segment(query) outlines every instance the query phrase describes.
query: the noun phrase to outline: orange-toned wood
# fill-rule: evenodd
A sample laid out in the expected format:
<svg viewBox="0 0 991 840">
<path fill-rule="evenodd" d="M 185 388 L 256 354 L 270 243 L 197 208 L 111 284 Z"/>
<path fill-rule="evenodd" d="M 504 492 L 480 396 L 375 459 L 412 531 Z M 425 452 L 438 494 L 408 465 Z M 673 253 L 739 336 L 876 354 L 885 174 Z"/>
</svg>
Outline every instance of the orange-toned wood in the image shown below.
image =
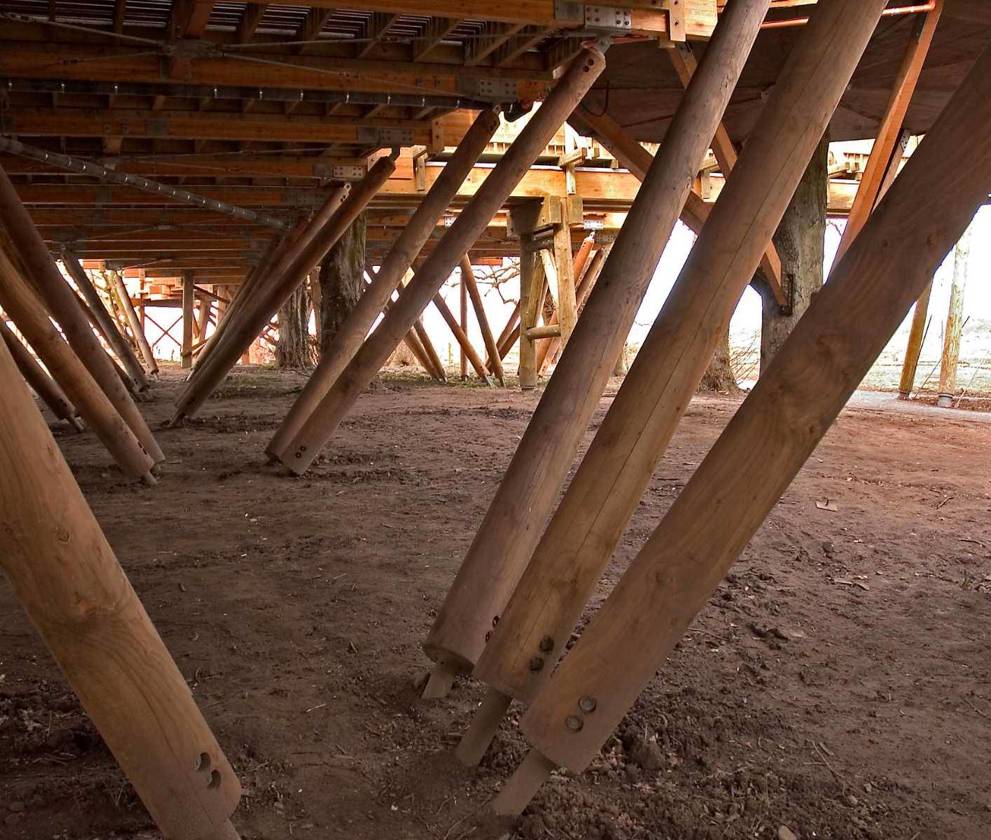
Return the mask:
<svg viewBox="0 0 991 840">
<path fill-rule="evenodd" d="M 28 284 L 4 252 L 0 249 L 0 304 L 83 418 L 125 473 L 154 484 L 151 469 L 155 462 L 143 449 L 130 428 L 119 415 L 113 405 L 51 321 L 49 313 L 35 291 Z"/>
<path fill-rule="evenodd" d="M 896 152 L 907 112 L 915 91 L 944 7 L 944 0 L 937 0 L 934 9 L 916 21 L 911 40 L 898 73 L 891 97 L 862 177 L 837 250 L 834 265 L 838 265 L 876 206 L 886 175 L 890 170 L 893 156 Z"/>
<path fill-rule="evenodd" d="M 985 142 L 991 127 L 991 49 L 985 51 L 833 274 L 620 581 L 521 721 L 520 729 L 549 763 L 580 772 L 590 761 L 671 651 L 812 453 L 954 245 L 960 239 L 991 189 L 991 147 Z"/>
<path fill-rule="evenodd" d="M 0 504 L 5 523 L 0 532 L 0 568 L 101 735 L 164 835 L 179 840 L 221 837 L 241 794 L 238 779 L 193 699 L 188 686 L 132 588 L 2 343 L 0 347 L 0 476 Z"/>
</svg>

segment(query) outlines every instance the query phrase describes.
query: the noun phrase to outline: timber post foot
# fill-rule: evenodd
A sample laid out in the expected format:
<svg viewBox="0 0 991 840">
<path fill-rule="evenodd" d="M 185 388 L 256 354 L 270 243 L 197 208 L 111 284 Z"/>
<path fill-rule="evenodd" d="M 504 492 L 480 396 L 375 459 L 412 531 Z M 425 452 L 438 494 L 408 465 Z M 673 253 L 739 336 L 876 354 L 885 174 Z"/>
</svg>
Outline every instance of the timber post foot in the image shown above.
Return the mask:
<svg viewBox="0 0 991 840">
<path fill-rule="evenodd" d="M 431 672 L 421 695 L 422 699 L 429 700 L 441 699 L 448 696 L 458 672 L 457 669 L 446 663 L 438 662 Z"/>
<path fill-rule="evenodd" d="M 148 472 L 141 476 L 141 482 L 147 486 L 151 487 L 157 485 L 157 479 L 152 472 Z"/>
<path fill-rule="evenodd" d="M 500 692 L 496 689 L 490 688 L 480 708 L 477 712 L 455 751 L 455 755 L 460 763 L 467 767 L 474 767 L 478 765 L 488 749 L 511 702 L 511 697 Z"/>
<path fill-rule="evenodd" d="M 216 830 L 207 835 L 195 839 L 197 840 L 241 840 L 240 835 L 229 819 L 222 824 L 216 827 Z"/>
<path fill-rule="evenodd" d="M 81 433 L 85 431 L 85 425 L 80 417 L 76 416 L 72 416 L 74 417 L 67 418 L 67 422 L 76 432 Z"/>
<path fill-rule="evenodd" d="M 499 816 L 518 816 L 526 808 L 557 765 L 536 749 L 531 749 L 521 764 L 505 784 L 490 806 L 493 812 Z"/>
</svg>

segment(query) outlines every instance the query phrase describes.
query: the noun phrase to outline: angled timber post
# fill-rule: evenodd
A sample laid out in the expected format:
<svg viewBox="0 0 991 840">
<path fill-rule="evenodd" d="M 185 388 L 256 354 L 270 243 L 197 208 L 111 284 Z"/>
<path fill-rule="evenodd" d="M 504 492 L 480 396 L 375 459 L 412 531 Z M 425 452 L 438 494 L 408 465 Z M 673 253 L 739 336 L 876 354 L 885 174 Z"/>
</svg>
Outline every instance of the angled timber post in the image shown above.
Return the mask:
<svg viewBox="0 0 991 840">
<path fill-rule="evenodd" d="M 211 312 L 213 300 L 201 294 L 199 302 L 199 306 L 196 329 L 197 335 L 197 341 L 202 345 L 206 340 L 206 335 L 211 318 Z"/>
<path fill-rule="evenodd" d="M 879 19 L 884 2 L 843 1 L 820 6 L 792 52 L 735 169 L 578 470 L 538 545 L 476 666 L 475 675 L 491 686 L 495 701 L 531 700 L 554 666 L 592 590 L 599 578 L 698 384 L 742 294 L 749 283 Z M 463 760 L 478 760 L 495 730 L 472 727 L 462 749 Z M 821 56 L 830 54 L 830 74 L 821 73 Z M 621 247 L 625 226 L 612 252 Z M 542 667 L 531 667 L 536 656 Z"/>
<path fill-rule="evenodd" d="M 322 205 L 312 217 L 299 223 L 274 245 L 238 288 L 238 292 L 228 309 L 225 319 L 218 327 L 194 366 L 187 393 L 198 387 L 193 384 L 202 376 L 202 370 L 218 364 L 213 361 L 215 354 L 225 357 L 231 366 L 236 363 L 236 357 L 231 362 L 232 346 L 239 348 L 237 352 L 243 363 L 250 363 L 250 349 L 256 336 L 246 341 L 243 335 L 244 325 L 263 304 L 264 295 L 278 285 L 286 271 L 312 245 L 318 233 L 331 231 L 332 223 L 350 192 L 350 185 L 345 184 L 329 191 Z M 216 376 L 215 369 L 209 376 Z M 263 323 L 258 330 L 265 328 Z"/>
<path fill-rule="evenodd" d="M 914 389 L 917 370 L 928 326 L 928 317 L 932 286 L 932 281 L 926 287 L 916 302 L 913 312 L 913 317 L 899 384 L 899 399 L 909 400 Z"/>
<path fill-rule="evenodd" d="M 461 352 L 466 357 L 466 361 L 470 362 L 478 377 L 491 386 L 491 379 L 483 361 L 471 343 L 466 332 L 446 303 L 439 290 L 432 302 L 450 329 L 459 346 Z"/>
<path fill-rule="evenodd" d="M 577 773 L 585 768 L 664 661 L 821 440 L 951 248 L 962 235 L 991 188 L 991 147 L 985 141 L 991 126 L 991 48 L 984 53 L 839 264 L 830 279 L 597 614 L 521 720 L 520 728 L 535 748 L 492 805 L 501 814 L 519 814 L 552 766 L 562 765 Z"/>
<path fill-rule="evenodd" d="M 420 267 L 413 279 L 306 422 L 280 460 L 295 473 L 303 474 L 326 443 L 359 395 L 454 270 L 462 256 L 470 250 L 537 157 L 604 69 L 606 59 L 598 48 L 586 45 L 563 73 L 548 96 Z"/>
<path fill-rule="evenodd" d="M 4 513 L 4 526 L 0 531 L 0 567 L 88 714 L 160 829 L 171 840 L 219 840 L 238 836 L 228 821 L 241 795 L 238 779 L 198 708 L 185 681 L 125 575 L 24 384 L 19 381 L 11 357 L 0 342 L 0 475 L 0 508 Z"/>
<path fill-rule="evenodd" d="M 4 251 L 0 250 L 0 305 L 35 352 L 81 416 L 124 472 L 149 484 L 156 483 L 151 472 L 154 462 L 114 406 L 52 322 L 49 313 L 37 294 L 22 276 Z"/>
<path fill-rule="evenodd" d="M 62 389 L 7 326 L 0 313 L 0 337 L 10 353 L 17 367 L 28 384 L 56 417 L 67 422 L 78 431 L 84 429 L 75 408 Z"/>
<path fill-rule="evenodd" d="M 900 141 L 906 116 L 943 11 L 944 0 L 936 0 L 934 8 L 914 21 L 911 39 L 898 72 L 892 93 L 864 171 L 837 250 L 834 266 L 839 262 L 863 227 L 880 198 L 886 185 L 897 172 L 901 150 Z"/>
<path fill-rule="evenodd" d="M 114 365 L 94 334 L 77 298 L 57 267 L 44 242 L 5 171 L 0 168 L 0 216 L 5 226 L 14 252 L 28 275 L 27 279 L 37 290 L 52 316 L 57 320 L 74 351 L 156 464 L 166 458 L 128 391 L 118 376 Z"/>
<path fill-rule="evenodd" d="M 751 280 L 868 43 L 885 5 L 884 0 L 840 0 L 818 6 L 792 51 L 735 168 L 615 399 L 538 545 L 474 671 L 502 697 L 530 701 L 552 669 L 591 592 L 598 581 L 698 385 L 744 291 Z M 491 733 L 474 733 L 464 752 L 471 757 L 483 750 Z M 539 655 L 545 667 L 531 670 L 530 659 Z M 822 55 L 830 55 L 829 74 L 822 71 Z"/>
<path fill-rule="evenodd" d="M 483 339 L 489 361 L 486 362 L 486 367 L 493 372 L 500 385 L 504 385 L 504 374 L 498 350 L 484 306 L 484 301 L 480 292 L 469 255 L 465 254 L 460 263 L 462 281 L 472 305 Z"/>
<path fill-rule="evenodd" d="M 531 556 L 624 343 L 665 246 L 683 210 L 693 180 L 757 36 L 769 0 L 756 3 L 730 4 L 718 25 L 701 66 L 674 117 L 661 153 L 654 159 L 568 345 L 560 359 L 426 641 L 425 651 L 437 664 L 430 682 L 438 695 L 456 673 L 474 666 L 497 617 L 501 614 Z"/>
<path fill-rule="evenodd" d="M 332 345 L 322 359 L 266 449 L 268 456 L 275 458 L 284 454 L 287 447 L 364 342 L 369 331 L 395 290 L 399 288 L 414 261 L 436 228 L 437 222 L 450 207 L 458 191 L 499 126 L 498 111 L 490 110 L 481 112 L 389 250 L 372 283 L 359 300 L 334 337 Z M 426 352 L 435 355 L 437 351 L 419 336 Z M 438 357 L 435 374 L 444 380 L 444 373 Z"/>
<path fill-rule="evenodd" d="M 194 338 L 195 312 L 195 288 L 193 275 L 189 272 L 184 272 L 182 278 L 182 328 L 181 351 L 181 368 L 188 369 L 192 367 L 192 349 Z"/>
<path fill-rule="evenodd" d="M 172 423 L 195 413 L 224 378 L 240 356 L 263 330 L 277 311 L 362 212 L 395 170 L 395 158 L 390 156 L 380 158 L 361 181 L 351 189 L 320 226 L 312 225 L 278 262 L 273 269 L 271 278 L 255 287 L 256 300 L 247 302 L 236 326 L 231 326 L 228 342 L 214 345 L 210 358 L 198 371 L 178 401 Z"/>
<path fill-rule="evenodd" d="M 61 258 L 65 268 L 79 290 L 90 311 L 98 323 L 103 336 L 128 374 L 141 390 L 146 390 L 149 385 L 146 374 L 129 343 L 121 333 L 117 323 L 105 306 L 92 281 L 76 256 L 70 253 L 64 253 Z"/>
<path fill-rule="evenodd" d="M 146 368 L 151 375 L 158 375 L 159 369 L 152 348 L 147 339 L 144 327 L 144 309 L 142 305 L 142 316 L 138 316 L 123 278 L 119 272 L 111 270 L 106 273 L 108 281 L 116 295 L 118 301 L 136 344 L 142 355 Z"/>
</svg>

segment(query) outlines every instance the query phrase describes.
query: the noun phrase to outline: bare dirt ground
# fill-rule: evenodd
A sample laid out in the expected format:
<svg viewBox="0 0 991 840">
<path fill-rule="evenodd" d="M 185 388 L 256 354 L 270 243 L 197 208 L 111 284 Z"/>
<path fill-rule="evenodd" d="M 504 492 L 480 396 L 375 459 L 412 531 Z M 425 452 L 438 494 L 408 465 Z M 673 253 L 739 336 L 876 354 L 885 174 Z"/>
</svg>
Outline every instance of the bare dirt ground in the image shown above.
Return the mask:
<svg viewBox="0 0 991 840">
<path fill-rule="evenodd" d="M 471 819 L 522 758 L 526 744 L 509 724 L 478 772 L 459 770 L 450 752 L 483 694 L 478 685 L 462 679 L 449 699 L 429 705 L 418 700 L 411 684 L 428 665 L 419 648 L 539 395 L 386 380 L 364 397 L 309 476 L 295 480 L 264 464 L 263 448 L 302 379 L 251 369 L 237 374 L 194 422 L 159 434 L 170 459 L 155 489 L 124 482 L 92 437 L 58 432 L 60 442 L 104 529 L 243 781 L 245 794 L 234 821 L 247 840 L 295 838 L 366 840 L 481 838 Z M 850 838 L 987 840 L 991 835 L 991 425 L 972 415 L 886 410 L 871 406 L 848 408 L 593 767 L 578 779 L 556 774 L 513 831 L 516 838 L 776 838 Z M 0 839 L 151 837 L 152 825 L 5 585 L 0 586 Z M 602 598 L 663 514 L 734 410 L 735 400 L 702 396 L 693 403 L 596 596 Z M 156 422 L 167 418 L 179 377 L 169 371 L 145 409 Z"/>
</svg>

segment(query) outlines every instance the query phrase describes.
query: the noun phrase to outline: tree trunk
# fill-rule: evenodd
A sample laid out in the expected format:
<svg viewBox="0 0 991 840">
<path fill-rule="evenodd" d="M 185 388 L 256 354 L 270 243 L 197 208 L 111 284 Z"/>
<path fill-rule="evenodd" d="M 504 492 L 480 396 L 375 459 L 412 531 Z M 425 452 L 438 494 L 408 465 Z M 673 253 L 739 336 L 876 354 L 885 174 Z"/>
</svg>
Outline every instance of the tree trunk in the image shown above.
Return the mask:
<svg viewBox="0 0 991 840">
<path fill-rule="evenodd" d="M 819 145 L 775 235 L 774 241 L 782 262 L 782 282 L 786 294 L 790 299 L 790 311 L 784 314 L 760 271 L 757 276 L 756 287 L 761 296 L 763 308 L 761 339 L 760 372 L 764 372 L 771 360 L 790 334 L 794 326 L 808 308 L 824 282 L 823 269 L 827 218 L 829 141 L 827 135 Z"/>
<path fill-rule="evenodd" d="M 328 350 L 336 333 L 355 305 L 365 288 L 364 276 L 367 216 L 363 212 L 339 240 L 321 264 L 319 273 L 321 317 L 320 346 L 321 355 Z"/>
<path fill-rule="evenodd" d="M 279 368 L 303 370 L 312 367 L 313 361 L 309 331 L 309 298 L 305 283 L 294 291 L 287 302 L 280 308 L 278 317 L 279 335 L 276 351 L 276 363 Z"/>
<path fill-rule="evenodd" d="M 725 334 L 716 349 L 708 368 L 699 385 L 698 391 L 738 393 L 740 389 L 733 369 L 729 343 L 729 332 L 728 327 Z"/>
</svg>

